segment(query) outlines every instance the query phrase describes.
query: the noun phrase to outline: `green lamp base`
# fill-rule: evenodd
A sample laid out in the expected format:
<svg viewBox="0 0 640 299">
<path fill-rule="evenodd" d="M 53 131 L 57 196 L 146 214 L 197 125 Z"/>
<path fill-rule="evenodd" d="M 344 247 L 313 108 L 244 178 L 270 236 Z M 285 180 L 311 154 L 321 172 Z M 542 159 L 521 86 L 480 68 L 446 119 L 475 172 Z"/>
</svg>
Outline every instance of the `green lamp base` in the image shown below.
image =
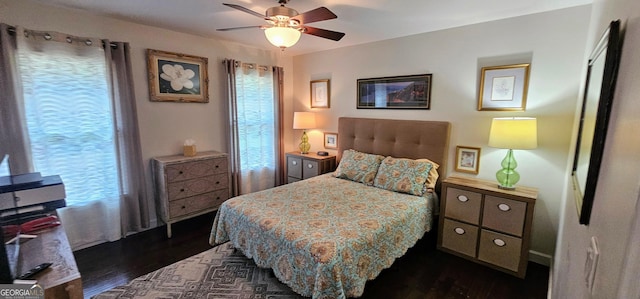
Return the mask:
<svg viewBox="0 0 640 299">
<path fill-rule="evenodd" d="M 306 154 L 308 153 L 310 149 L 310 145 L 308 141 L 308 137 L 305 130 L 304 132 L 303 130 L 303 136 L 302 134 L 301 142 L 299 145 L 299 147 L 301 154 Z"/>
<path fill-rule="evenodd" d="M 506 157 L 502 160 L 501 164 L 502 168 L 496 174 L 496 178 L 499 184 L 498 186 L 500 189 L 511 190 L 515 190 L 515 185 L 520 179 L 520 174 L 514 169 L 517 167 L 517 163 L 513 155 L 513 150 L 509 149 Z"/>
</svg>

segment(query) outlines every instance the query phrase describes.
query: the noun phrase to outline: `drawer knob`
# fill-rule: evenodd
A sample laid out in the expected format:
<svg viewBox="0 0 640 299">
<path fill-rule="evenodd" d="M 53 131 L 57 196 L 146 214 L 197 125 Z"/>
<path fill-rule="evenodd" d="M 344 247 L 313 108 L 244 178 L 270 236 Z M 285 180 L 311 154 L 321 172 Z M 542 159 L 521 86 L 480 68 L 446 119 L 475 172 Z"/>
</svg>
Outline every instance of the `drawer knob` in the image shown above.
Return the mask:
<svg viewBox="0 0 640 299">
<path fill-rule="evenodd" d="M 216 165 L 215 168 L 219 168 L 219 165 Z"/>
<path fill-rule="evenodd" d="M 493 240 L 493 243 L 498 246 L 500 247 L 504 247 L 506 244 L 507 243 L 503 240 L 501 239 L 497 239 L 497 238 Z"/>
<path fill-rule="evenodd" d="M 498 204 L 498 209 L 505 212 L 511 210 L 510 206 L 506 204 L 502 203 L 500 204 Z"/>
<path fill-rule="evenodd" d="M 313 166 L 312 164 L 308 164 L 308 166 L 306 166 L 310 169 L 314 167 Z"/>
<path fill-rule="evenodd" d="M 458 195 L 457 198 L 460 202 L 466 202 L 470 199 L 467 196 L 463 195 Z"/>
<path fill-rule="evenodd" d="M 215 199 L 219 200 L 221 198 L 219 196 Z"/>
<path fill-rule="evenodd" d="M 183 205 L 181 208 L 181 209 L 185 209 L 187 207 Z"/>
<path fill-rule="evenodd" d="M 292 161 L 292 163 L 291 161 L 292 165 L 297 165 L 297 161 Z"/>
<path fill-rule="evenodd" d="M 217 180 L 216 185 L 221 183 L 218 181 Z"/>
<path fill-rule="evenodd" d="M 458 227 L 457 226 L 454 230 L 455 233 L 459 235 L 462 235 L 466 233 L 466 231 L 462 228 Z"/>
<path fill-rule="evenodd" d="M 184 192 L 184 188 L 183 188 L 179 190 L 181 191 L 179 192 Z"/>
<path fill-rule="evenodd" d="M 183 174 L 183 171 L 179 171 L 179 174 Z"/>
</svg>

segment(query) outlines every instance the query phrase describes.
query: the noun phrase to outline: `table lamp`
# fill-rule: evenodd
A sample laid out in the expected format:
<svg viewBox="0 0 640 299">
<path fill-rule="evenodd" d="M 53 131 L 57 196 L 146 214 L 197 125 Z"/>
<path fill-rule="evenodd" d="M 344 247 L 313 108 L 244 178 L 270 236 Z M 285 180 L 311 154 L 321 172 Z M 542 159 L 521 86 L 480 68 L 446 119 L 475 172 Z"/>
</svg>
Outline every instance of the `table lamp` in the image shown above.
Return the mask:
<svg viewBox="0 0 640 299">
<path fill-rule="evenodd" d="M 301 138 L 301 142 L 299 145 L 300 152 L 303 154 L 307 154 L 309 152 L 310 146 L 306 132 L 306 129 L 312 129 L 316 127 L 316 123 L 315 114 L 312 112 L 294 112 L 293 125 L 293 129 L 302 129 L 303 133 Z"/>
<path fill-rule="evenodd" d="M 499 184 L 498 188 L 509 190 L 515 190 L 515 184 L 519 181 L 520 177 L 519 173 L 515 170 L 517 163 L 513 154 L 513 149 L 533 149 L 537 147 L 537 122 L 536 118 L 515 117 L 509 117 L 505 118 L 494 118 L 492 121 L 488 146 L 496 148 L 509 149 L 506 156 L 501 163 L 502 168 L 496 173 L 496 177 Z"/>
</svg>

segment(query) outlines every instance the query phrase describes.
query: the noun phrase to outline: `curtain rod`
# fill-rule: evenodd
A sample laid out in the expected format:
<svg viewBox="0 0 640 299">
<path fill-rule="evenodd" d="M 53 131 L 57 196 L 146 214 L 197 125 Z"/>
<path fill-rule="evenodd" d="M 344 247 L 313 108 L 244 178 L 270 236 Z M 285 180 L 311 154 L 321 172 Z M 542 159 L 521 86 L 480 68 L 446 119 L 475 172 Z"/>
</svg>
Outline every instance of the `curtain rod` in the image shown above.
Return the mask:
<svg viewBox="0 0 640 299">
<path fill-rule="evenodd" d="M 13 26 L 9 26 L 7 30 L 8 32 L 8 33 L 12 34 L 16 34 L 16 28 Z M 113 43 L 110 43 L 110 47 L 113 48 L 117 48 L 117 44 Z M 102 42 L 104 48 L 105 45 L 104 42 Z"/>
<path fill-rule="evenodd" d="M 273 67 L 274 66 L 269 66 L 259 65 L 255 63 L 248 63 L 244 62 L 244 63 L 240 61 L 235 61 L 235 66 L 238 67 L 239 65 L 240 64 L 255 65 L 257 69 L 263 68 L 266 70 L 267 70 L 271 67 Z M 225 59 L 220 63 L 224 64 L 228 61 L 230 61 L 229 59 Z M 250 68 L 253 68 L 251 65 Z"/>
</svg>

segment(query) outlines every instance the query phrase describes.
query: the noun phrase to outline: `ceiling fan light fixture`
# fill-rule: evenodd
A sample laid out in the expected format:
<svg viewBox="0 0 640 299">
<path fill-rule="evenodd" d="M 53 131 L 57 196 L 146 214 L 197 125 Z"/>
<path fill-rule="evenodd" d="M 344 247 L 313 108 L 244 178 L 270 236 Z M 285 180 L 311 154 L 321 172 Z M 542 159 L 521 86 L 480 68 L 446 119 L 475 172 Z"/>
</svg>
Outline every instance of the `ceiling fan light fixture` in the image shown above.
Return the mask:
<svg viewBox="0 0 640 299">
<path fill-rule="evenodd" d="M 265 29 L 265 35 L 268 41 L 275 46 L 279 47 L 283 49 L 295 45 L 298 41 L 300 39 L 301 33 L 300 31 L 293 28 L 287 27 L 273 27 Z"/>
</svg>

